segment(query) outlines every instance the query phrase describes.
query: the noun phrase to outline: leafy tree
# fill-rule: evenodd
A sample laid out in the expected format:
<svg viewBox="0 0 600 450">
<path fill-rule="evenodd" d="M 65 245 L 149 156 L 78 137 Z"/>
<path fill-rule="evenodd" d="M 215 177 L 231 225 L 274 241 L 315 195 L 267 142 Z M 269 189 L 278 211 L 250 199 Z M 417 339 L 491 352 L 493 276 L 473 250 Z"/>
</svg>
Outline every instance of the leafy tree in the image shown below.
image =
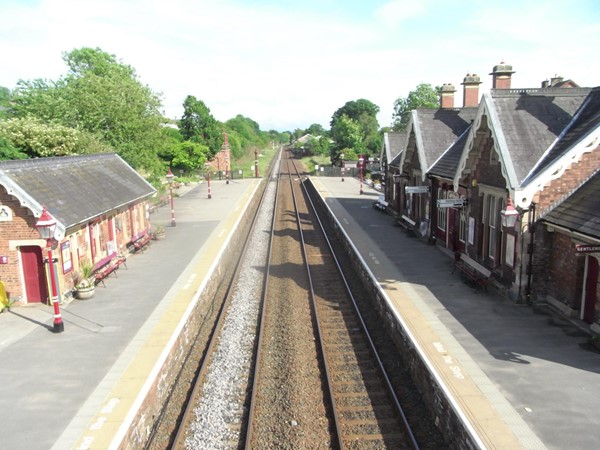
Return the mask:
<svg viewBox="0 0 600 450">
<path fill-rule="evenodd" d="M 210 113 L 209 109 L 202 101 L 197 99 L 193 96 L 187 96 L 183 104 L 184 108 L 184 112 L 180 124 L 180 129 L 183 139 L 199 143 L 208 147 L 210 156 L 211 157 L 215 155 L 219 152 L 224 142 L 224 138 L 221 125 Z"/>
<path fill-rule="evenodd" d="M 309 126 L 305 131 L 306 134 L 310 134 L 315 137 L 328 135 L 328 133 L 320 124 L 314 123 Z"/>
<path fill-rule="evenodd" d="M 379 107 L 368 100 L 364 99 L 360 99 L 348 102 L 334 113 L 331 120 L 330 125 L 333 128 L 338 120 L 344 115 L 356 121 L 360 121 L 361 116 L 365 115 L 375 117 L 379 113 L 380 109 Z"/>
<path fill-rule="evenodd" d="M 0 135 L 0 160 L 26 159 L 28 158 L 28 155 L 21 150 L 14 146 L 10 140 Z"/>
<path fill-rule="evenodd" d="M 359 122 L 345 115 L 343 115 L 336 120 L 334 125 L 331 130 L 331 135 L 336 144 L 330 147 L 330 157 L 332 162 L 336 162 L 339 158 L 339 154 L 342 153 L 342 149 L 351 149 L 354 153 L 359 154 L 364 153 L 366 149 L 363 137 L 363 131 Z"/>
<path fill-rule="evenodd" d="M 111 147 L 130 164 L 137 169 L 143 169 L 150 172 L 164 170 L 157 156 L 157 151 L 165 145 L 162 127 L 164 120 L 159 110 L 161 103 L 160 97 L 145 86 L 140 83 L 133 68 L 120 62 L 116 57 L 99 49 L 83 48 L 63 54 L 63 58 L 69 69 L 67 75 L 55 82 L 42 80 L 20 81 L 13 95 L 12 113 L 17 117 L 33 116 L 44 122 L 52 122 L 94 134 L 103 142 Z"/>
<path fill-rule="evenodd" d="M 439 95 L 440 87 L 433 88 L 430 84 L 422 83 L 417 86 L 415 90 L 409 92 L 408 96 L 405 98 L 398 98 L 394 103 L 393 123 L 392 127 L 394 131 L 404 131 L 409 121 L 411 111 L 418 108 L 439 108 L 440 104 L 439 99 Z"/>
<path fill-rule="evenodd" d="M 110 147 L 102 143 L 89 133 L 64 126 L 59 124 L 49 124 L 32 117 L 16 119 L 11 119 L 0 122 L 0 136 L 9 144 L 6 148 L 7 154 L 12 154 L 10 147 L 18 149 L 18 153 L 31 157 L 63 156 L 87 153 L 99 153 L 113 151 Z"/>
<path fill-rule="evenodd" d="M 381 136 L 378 130 L 379 125 L 376 117 L 379 111 L 379 107 L 368 100 L 364 99 L 358 99 L 360 100 L 350 101 L 336 111 L 333 115 L 331 121 L 331 135 L 335 142 L 336 153 L 340 152 L 343 147 L 354 148 L 357 152 L 378 153 L 381 147 Z M 337 124 L 346 118 L 351 120 L 359 127 L 361 138 L 361 146 L 347 145 L 347 139 L 353 140 L 355 137 L 345 137 L 340 134 L 346 129 L 346 125 L 339 127 Z"/>
</svg>

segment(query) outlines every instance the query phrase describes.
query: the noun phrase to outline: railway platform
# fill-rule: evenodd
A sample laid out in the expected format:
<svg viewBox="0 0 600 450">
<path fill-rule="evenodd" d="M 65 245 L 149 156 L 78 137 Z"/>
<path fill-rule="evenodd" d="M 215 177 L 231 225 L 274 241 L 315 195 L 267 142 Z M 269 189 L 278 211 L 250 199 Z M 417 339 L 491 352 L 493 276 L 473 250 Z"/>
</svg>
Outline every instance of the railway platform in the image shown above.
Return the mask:
<svg viewBox="0 0 600 450">
<path fill-rule="evenodd" d="M 393 218 L 374 209 L 372 203 L 382 194 L 367 186 L 361 196 L 358 180 L 347 177 L 343 183 L 339 178 L 312 177 L 313 182 L 393 306 L 395 318 L 406 329 L 429 360 L 429 365 L 454 401 L 454 406 L 469 424 L 481 447 L 492 449 L 524 448 L 529 449 L 597 449 L 600 441 L 600 353 L 587 344 L 587 336 L 575 321 L 565 319 L 540 306 L 516 305 L 491 291 L 477 290 L 464 283 L 457 272 L 453 273 L 453 255 L 410 234 L 395 224 Z"/>
<path fill-rule="evenodd" d="M 149 375 L 155 369 L 195 294 L 211 271 L 211 262 L 224 246 L 246 206 L 258 187 L 259 179 L 211 182 L 212 199 L 207 199 L 207 183 L 179 188 L 175 203 L 176 227 L 170 227 L 171 213 L 169 205 L 158 208 L 150 217 L 152 224 L 165 224 L 166 239 L 152 242 L 148 250 L 133 255 L 127 259 L 127 268 L 119 269 L 118 276 L 105 279 L 106 286 L 98 286 L 92 300 L 74 300 L 60 308 L 66 331 L 60 334 L 52 334 L 53 310 L 45 305 L 15 307 L 0 316 L 0 409 L 3 419 L 3 429 L 0 433 L 0 448 L 37 450 L 102 449 L 112 448 L 130 419 L 144 389 Z"/>
</svg>

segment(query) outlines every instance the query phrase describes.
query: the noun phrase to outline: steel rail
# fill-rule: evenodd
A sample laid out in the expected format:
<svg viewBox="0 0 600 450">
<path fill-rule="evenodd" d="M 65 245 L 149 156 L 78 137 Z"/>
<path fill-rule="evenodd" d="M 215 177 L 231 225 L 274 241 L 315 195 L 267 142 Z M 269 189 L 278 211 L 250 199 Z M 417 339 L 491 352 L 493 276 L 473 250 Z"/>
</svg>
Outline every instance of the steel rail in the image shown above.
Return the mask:
<svg viewBox="0 0 600 450">
<path fill-rule="evenodd" d="M 369 333 L 355 298 L 344 274 L 335 251 L 328 237 L 316 207 L 304 183 L 300 183 L 318 224 L 322 236 L 326 242 L 336 266 L 346 290 L 346 294 L 353 306 L 356 317 L 360 323 L 361 330 L 369 345 L 371 353 L 377 364 L 378 371 L 382 377 L 389 396 L 393 404 L 395 409 L 401 420 L 409 442 L 413 449 L 420 449 L 403 409 L 396 395 L 389 377 L 384 367 L 372 338 Z M 331 383 L 327 374 L 330 393 L 332 400 L 332 404 L 335 405 Z M 334 419 L 336 423 L 336 429 L 339 430 L 338 416 L 334 409 Z M 320 326 L 320 320 L 316 320 L 319 332 L 319 339 L 323 335 Z M 339 431 L 338 438 L 340 441 L 340 448 L 344 448 L 343 441 Z M 301 176 L 292 159 L 292 164 L 298 176 Z M 324 362 L 327 373 L 331 372 L 327 367 L 327 362 L 325 357 Z M 312 278 L 309 273 L 311 290 L 313 289 Z M 318 318 L 317 306 L 315 303 L 315 313 Z M 309 272 L 308 257 L 305 255 Z M 324 356 L 325 354 L 325 349 L 321 343 Z M 314 299 L 314 291 L 310 294 Z M 304 250 L 304 239 L 303 242 L 303 252 Z"/>
<path fill-rule="evenodd" d="M 252 224 L 244 242 L 244 246 L 236 265 L 235 271 L 222 306 L 207 348 L 206 352 L 194 381 L 194 386 L 190 395 L 187 403 L 171 449 L 177 450 L 181 449 L 185 449 L 185 442 L 186 434 L 189 424 L 193 421 L 194 415 L 194 409 L 197 403 L 215 348 L 219 340 L 220 331 L 227 315 L 227 311 L 233 296 L 233 291 L 232 287 L 236 285 L 240 275 L 242 268 L 241 262 L 243 261 L 248 249 L 251 236 L 255 227 L 257 218 L 265 199 L 268 184 L 272 178 L 272 174 L 275 170 L 276 164 L 271 167 L 270 174 L 266 181 L 265 186 L 261 194 L 261 198 L 252 219 Z M 263 280 L 263 299 L 266 286 L 267 275 Z"/>
</svg>

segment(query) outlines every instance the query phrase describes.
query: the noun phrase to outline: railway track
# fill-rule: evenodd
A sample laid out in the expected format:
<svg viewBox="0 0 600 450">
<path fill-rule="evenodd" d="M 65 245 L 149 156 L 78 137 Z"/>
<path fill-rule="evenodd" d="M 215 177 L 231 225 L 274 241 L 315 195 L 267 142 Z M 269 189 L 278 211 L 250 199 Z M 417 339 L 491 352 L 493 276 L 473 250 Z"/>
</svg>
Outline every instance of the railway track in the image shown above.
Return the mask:
<svg viewBox="0 0 600 450">
<path fill-rule="evenodd" d="M 263 203 L 240 264 L 240 273 L 220 317 L 172 448 L 250 448 L 254 449 L 277 448 L 345 449 L 380 448 L 418 448 L 406 419 L 364 324 L 349 287 L 307 194 L 303 189 L 302 178 L 289 155 L 282 158 L 280 169 L 270 176 Z"/>
<path fill-rule="evenodd" d="M 280 209 L 277 220 L 289 225 L 281 235 L 283 239 L 292 235 L 295 225 L 297 232 L 298 253 L 303 255 L 305 278 L 295 275 L 296 281 L 305 286 L 305 294 L 298 293 L 291 301 L 302 303 L 307 299 L 306 306 L 311 309 L 316 348 L 322 377 L 318 380 L 313 380 L 314 386 L 323 386 L 325 392 L 319 395 L 323 400 L 322 410 L 328 414 L 328 421 L 311 420 L 315 425 L 311 432 L 313 436 L 327 425 L 329 436 L 311 444 L 311 449 L 320 443 L 335 448 L 418 448 L 406 419 L 368 333 L 344 276 L 308 196 L 302 189 L 301 177 L 292 158 L 288 157 L 284 162 L 280 171 L 281 182 L 289 185 L 293 208 Z M 261 379 L 268 378 L 280 380 L 292 379 L 293 373 L 285 372 L 283 376 L 271 373 L 272 365 L 263 370 L 262 364 L 257 364 L 256 369 L 246 448 L 258 448 L 272 437 L 273 425 L 272 414 L 260 426 L 261 411 L 269 409 L 280 397 L 273 383 L 265 394 Z M 272 346 L 262 344 L 272 342 L 276 332 L 261 337 L 260 353 L 272 354 Z M 270 305 L 277 300 L 267 295 L 265 315 L 275 309 Z M 284 424 L 283 434 L 300 441 L 293 433 L 286 433 L 288 420 L 278 421 Z M 288 246 L 274 241 L 273 254 L 280 245 L 289 253 Z M 289 343 L 296 339 L 290 334 L 282 339 Z M 301 444 L 307 445 L 306 436 L 302 436 Z M 295 221 L 290 220 L 293 211 Z"/>
</svg>

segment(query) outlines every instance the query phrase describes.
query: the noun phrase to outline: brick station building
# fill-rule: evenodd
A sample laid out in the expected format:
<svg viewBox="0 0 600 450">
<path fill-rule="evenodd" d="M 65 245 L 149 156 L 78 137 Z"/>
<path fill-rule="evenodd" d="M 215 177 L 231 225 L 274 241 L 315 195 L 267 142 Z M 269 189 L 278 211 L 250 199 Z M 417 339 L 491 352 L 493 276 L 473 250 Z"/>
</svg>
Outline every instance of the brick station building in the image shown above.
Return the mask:
<svg viewBox="0 0 600 450">
<path fill-rule="evenodd" d="M 132 243 L 149 234 L 148 199 L 157 192 L 148 182 L 115 153 L 62 157 L 54 157 L 0 162 L 0 279 L 4 282 L 11 301 L 30 303 L 47 302 L 51 291 L 49 282 L 46 245 L 35 225 L 45 206 L 58 223 L 52 248 L 60 300 L 70 298 L 74 287 L 73 277 L 85 262 L 96 267 L 128 252 Z"/>
</svg>

